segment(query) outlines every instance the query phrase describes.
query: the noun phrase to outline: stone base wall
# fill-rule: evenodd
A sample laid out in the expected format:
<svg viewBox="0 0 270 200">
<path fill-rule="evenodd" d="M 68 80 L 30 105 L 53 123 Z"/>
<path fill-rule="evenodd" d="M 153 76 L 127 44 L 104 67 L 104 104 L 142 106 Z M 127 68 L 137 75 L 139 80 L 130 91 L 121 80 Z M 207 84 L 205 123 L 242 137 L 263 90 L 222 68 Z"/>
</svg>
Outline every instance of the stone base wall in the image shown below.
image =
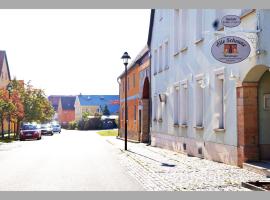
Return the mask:
<svg viewBox="0 0 270 200">
<path fill-rule="evenodd" d="M 128 130 L 127 133 L 127 139 L 136 141 L 140 141 L 140 136 L 138 132 L 134 131 L 132 131 Z M 120 138 L 125 138 L 125 129 L 119 129 L 119 134 Z"/>
<path fill-rule="evenodd" d="M 227 145 L 216 143 L 203 141 L 190 138 L 173 136 L 174 135 L 163 134 L 151 132 L 151 145 L 154 146 L 168 149 L 174 151 L 184 153 L 188 155 L 203 158 L 214 161 L 219 162 L 220 162 L 232 165 L 238 165 L 238 148 L 234 146 Z M 185 150 L 184 148 L 184 143 L 186 148 Z"/>
</svg>

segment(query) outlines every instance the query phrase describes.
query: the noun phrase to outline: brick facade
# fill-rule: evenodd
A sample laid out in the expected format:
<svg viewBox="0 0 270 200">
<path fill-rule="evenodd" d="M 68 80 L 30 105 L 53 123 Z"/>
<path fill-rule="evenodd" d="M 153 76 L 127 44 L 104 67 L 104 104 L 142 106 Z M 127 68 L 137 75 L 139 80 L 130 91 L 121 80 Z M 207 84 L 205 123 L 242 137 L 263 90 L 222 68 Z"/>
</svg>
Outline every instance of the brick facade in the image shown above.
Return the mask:
<svg viewBox="0 0 270 200">
<path fill-rule="evenodd" d="M 259 160 L 259 147 L 258 116 L 258 83 L 243 83 L 241 86 L 237 87 L 237 118 L 238 124 L 237 122 L 238 136 L 238 165 L 241 166 L 243 162 L 253 160 Z"/>
</svg>

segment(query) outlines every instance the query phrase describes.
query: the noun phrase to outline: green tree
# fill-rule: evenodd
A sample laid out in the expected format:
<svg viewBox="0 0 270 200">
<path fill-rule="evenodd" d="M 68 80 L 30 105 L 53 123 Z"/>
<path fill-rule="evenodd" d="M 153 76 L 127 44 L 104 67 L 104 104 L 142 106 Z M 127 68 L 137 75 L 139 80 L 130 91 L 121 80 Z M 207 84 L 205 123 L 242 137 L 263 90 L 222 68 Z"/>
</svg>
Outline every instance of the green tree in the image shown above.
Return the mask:
<svg viewBox="0 0 270 200">
<path fill-rule="evenodd" d="M 108 116 L 110 115 L 110 112 L 107 105 L 105 105 L 102 112 L 103 112 L 103 115 Z"/>
<path fill-rule="evenodd" d="M 86 111 L 82 113 L 82 118 L 84 121 L 88 119 L 88 117 L 92 114 L 88 111 Z"/>
</svg>

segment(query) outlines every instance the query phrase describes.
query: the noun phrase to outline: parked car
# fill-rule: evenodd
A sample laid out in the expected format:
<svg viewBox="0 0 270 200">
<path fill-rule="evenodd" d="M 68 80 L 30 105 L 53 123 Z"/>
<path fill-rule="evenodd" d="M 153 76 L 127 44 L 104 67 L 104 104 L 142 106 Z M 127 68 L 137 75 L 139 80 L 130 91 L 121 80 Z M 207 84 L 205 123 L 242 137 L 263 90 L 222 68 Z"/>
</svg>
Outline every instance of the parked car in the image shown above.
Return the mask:
<svg viewBox="0 0 270 200">
<path fill-rule="evenodd" d="M 24 126 L 23 124 L 20 130 L 20 140 L 22 141 L 28 139 L 35 139 L 40 140 L 42 136 L 41 137 L 41 132 L 37 125 L 29 124 L 25 124 Z"/>
<path fill-rule="evenodd" d="M 53 133 L 54 133 L 56 132 L 61 133 L 61 126 L 58 124 L 52 124 Z"/>
<path fill-rule="evenodd" d="M 41 124 L 40 131 L 41 129 L 41 134 L 44 135 L 48 134 L 53 135 L 53 129 L 51 125 L 52 124 Z"/>
</svg>

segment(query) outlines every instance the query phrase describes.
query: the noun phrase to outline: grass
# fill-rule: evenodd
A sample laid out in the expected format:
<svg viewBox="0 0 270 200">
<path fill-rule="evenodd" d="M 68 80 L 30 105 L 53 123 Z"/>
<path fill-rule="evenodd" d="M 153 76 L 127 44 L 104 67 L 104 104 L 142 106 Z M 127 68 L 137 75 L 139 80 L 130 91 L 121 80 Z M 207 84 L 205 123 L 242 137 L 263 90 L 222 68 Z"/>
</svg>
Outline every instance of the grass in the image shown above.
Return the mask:
<svg viewBox="0 0 270 200">
<path fill-rule="evenodd" d="M 0 142 L 5 143 L 10 143 L 14 141 L 16 141 L 16 139 L 14 137 L 14 133 L 10 133 L 10 138 L 8 138 L 8 133 L 7 135 L 6 133 L 4 138 L 2 138 L 2 134 L 0 134 Z"/>
<path fill-rule="evenodd" d="M 102 136 L 117 136 L 118 134 L 118 130 L 101 130 L 103 131 L 99 131 L 96 133 Z"/>
</svg>

